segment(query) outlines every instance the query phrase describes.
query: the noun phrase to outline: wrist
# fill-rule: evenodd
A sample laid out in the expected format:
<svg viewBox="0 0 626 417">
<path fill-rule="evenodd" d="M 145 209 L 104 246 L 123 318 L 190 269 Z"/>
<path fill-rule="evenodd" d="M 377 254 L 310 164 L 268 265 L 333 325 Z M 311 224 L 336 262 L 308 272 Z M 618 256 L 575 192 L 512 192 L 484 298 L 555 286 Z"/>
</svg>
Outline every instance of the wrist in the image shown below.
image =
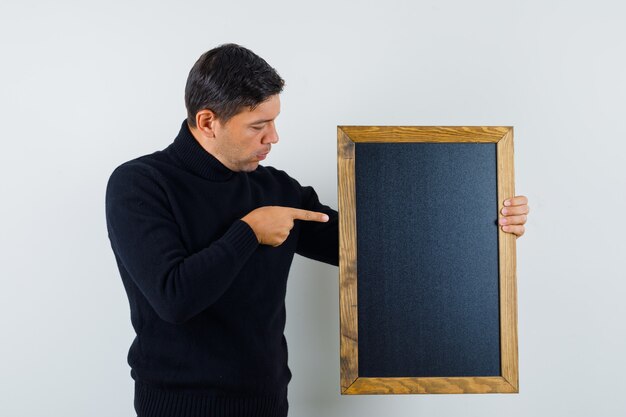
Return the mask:
<svg viewBox="0 0 626 417">
<path fill-rule="evenodd" d="M 247 224 L 254 234 L 259 244 L 261 244 L 261 240 L 254 227 L 248 215 L 247 215 L 240 219 L 240 220 Z"/>
</svg>

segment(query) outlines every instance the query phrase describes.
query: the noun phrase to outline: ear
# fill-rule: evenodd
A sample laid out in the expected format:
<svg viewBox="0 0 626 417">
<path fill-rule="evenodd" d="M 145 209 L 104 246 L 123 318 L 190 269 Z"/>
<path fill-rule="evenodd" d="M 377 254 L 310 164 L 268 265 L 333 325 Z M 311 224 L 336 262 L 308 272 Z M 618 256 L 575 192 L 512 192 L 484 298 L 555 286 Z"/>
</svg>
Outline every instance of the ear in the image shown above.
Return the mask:
<svg viewBox="0 0 626 417">
<path fill-rule="evenodd" d="M 210 138 L 214 138 L 216 126 L 219 122 L 217 120 L 215 113 L 208 109 L 204 109 L 197 112 L 196 117 L 196 127 L 205 137 Z"/>
</svg>

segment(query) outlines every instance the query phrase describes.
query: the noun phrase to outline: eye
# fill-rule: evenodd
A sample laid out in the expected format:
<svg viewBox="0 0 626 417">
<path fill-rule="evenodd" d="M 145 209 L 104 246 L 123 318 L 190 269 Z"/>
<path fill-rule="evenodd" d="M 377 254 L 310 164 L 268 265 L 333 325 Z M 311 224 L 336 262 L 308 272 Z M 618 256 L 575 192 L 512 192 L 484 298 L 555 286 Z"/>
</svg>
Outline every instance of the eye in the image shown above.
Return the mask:
<svg viewBox="0 0 626 417">
<path fill-rule="evenodd" d="M 255 126 L 252 126 L 252 129 L 259 131 L 264 127 Z"/>
</svg>

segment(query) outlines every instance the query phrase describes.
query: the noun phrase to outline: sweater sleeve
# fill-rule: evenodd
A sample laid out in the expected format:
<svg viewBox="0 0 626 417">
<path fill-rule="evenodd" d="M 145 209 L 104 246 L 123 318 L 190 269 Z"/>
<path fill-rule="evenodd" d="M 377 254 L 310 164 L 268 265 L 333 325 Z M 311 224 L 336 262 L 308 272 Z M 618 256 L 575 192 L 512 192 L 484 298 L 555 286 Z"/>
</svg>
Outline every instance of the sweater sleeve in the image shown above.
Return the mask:
<svg viewBox="0 0 626 417">
<path fill-rule="evenodd" d="M 326 213 L 329 217 L 329 221 L 324 223 L 318 222 L 312 222 L 302 221 L 301 228 L 296 252 L 303 256 L 326 263 L 337 266 L 339 265 L 339 237 L 338 212 L 320 202 L 316 193 L 312 187 L 308 186 L 303 187 L 298 184 L 301 190 L 302 200 L 302 208 L 308 210 Z"/>
<path fill-rule="evenodd" d="M 113 172 L 107 186 L 105 203 L 108 234 L 114 253 L 139 289 L 160 317 L 169 323 L 183 323 L 213 304 L 226 290 L 242 267 L 258 246 L 257 238 L 251 228 L 244 221 L 236 220 L 220 238 L 196 253 L 189 253 L 182 240 L 179 227 L 172 214 L 166 192 L 147 170 L 138 165 L 122 165 Z"/>
</svg>

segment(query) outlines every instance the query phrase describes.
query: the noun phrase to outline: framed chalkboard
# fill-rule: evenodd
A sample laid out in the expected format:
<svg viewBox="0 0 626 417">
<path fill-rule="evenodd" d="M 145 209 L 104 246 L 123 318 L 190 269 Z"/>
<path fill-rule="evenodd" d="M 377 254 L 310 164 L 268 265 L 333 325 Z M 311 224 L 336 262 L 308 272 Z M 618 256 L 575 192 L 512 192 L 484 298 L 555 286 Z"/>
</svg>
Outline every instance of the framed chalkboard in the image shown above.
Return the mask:
<svg viewBox="0 0 626 417">
<path fill-rule="evenodd" d="M 497 222 L 504 199 L 514 196 L 513 127 L 338 126 L 338 160 L 340 235 L 340 314 L 341 394 L 518 393 L 517 316 L 515 262 L 515 236 L 502 231 Z"/>
</svg>

